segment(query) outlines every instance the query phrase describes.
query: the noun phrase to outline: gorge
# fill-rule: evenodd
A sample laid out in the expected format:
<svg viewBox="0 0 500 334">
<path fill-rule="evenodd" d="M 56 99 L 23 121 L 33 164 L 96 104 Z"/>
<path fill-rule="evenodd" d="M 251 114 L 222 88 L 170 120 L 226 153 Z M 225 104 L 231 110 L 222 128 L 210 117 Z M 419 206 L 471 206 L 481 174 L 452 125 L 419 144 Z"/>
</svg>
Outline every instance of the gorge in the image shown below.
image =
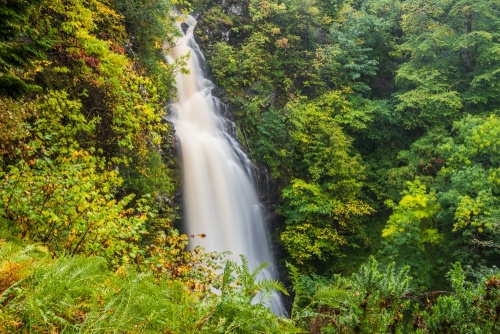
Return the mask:
<svg viewBox="0 0 500 334">
<path fill-rule="evenodd" d="M 185 22 L 188 27 L 184 36 L 177 41 L 177 45 L 169 52 L 168 59 L 171 64 L 185 55 L 189 55 L 185 65 L 188 73 L 179 72 L 176 77 L 178 101 L 172 105 L 173 113 L 172 120 L 178 140 L 179 154 L 182 166 L 185 222 L 188 235 L 192 236 L 191 247 L 202 246 L 208 251 L 224 252 L 229 251 L 235 259 L 241 254 L 245 256 L 252 269 L 265 262 L 270 263 L 263 273 L 263 278 L 276 279 L 276 275 L 265 222 L 255 188 L 252 163 L 229 132 L 231 122 L 220 115 L 220 101 L 211 94 L 214 84 L 204 76 L 202 65 L 204 59 L 193 36 L 196 20 L 190 15 Z M 285 310 L 276 292 L 271 299 L 271 309 L 278 314 L 283 314 Z"/>
</svg>

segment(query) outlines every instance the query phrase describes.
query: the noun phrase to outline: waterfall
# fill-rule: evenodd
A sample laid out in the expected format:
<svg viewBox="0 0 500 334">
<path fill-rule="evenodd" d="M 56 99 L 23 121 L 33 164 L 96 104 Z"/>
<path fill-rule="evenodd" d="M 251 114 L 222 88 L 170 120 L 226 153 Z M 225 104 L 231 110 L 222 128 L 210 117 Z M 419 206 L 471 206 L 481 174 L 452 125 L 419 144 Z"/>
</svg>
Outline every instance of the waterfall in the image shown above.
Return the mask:
<svg viewBox="0 0 500 334">
<path fill-rule="evenodd" d="M 276 271 L 260 203 L 257 196 L 253 176 L 253 165 L 234 138 L 227 132 L 231 122 L 220 115 L 220 102 L 212 95 L 213 83 L 205 77 L 202 68 L 204 58 L 193 36 L 196 20 L 190 15 L 186 22 L 188 28 L 183 37 L 178 40 L 176 46 L 169 51 L 168 60 L 172 63 L 180 57 L 190 54 L 185 67 L 189 70 L 189 74 L 178 72 L 176 79 L 178 101 L 172 105 L 173 114 L 172 120 L 178 141 L 179 154 L 182 165 L 185 225 L 189 235 L 199 236 L 190 241 L 191 247 L 199 245 L 210 251 L 231 251 L 234 260 L 242 253 L 248 261 L 251 269 L 267 261 L 269 265 L 261 278 L 277 279 Z M 280 298 L 277 293 L 271 297 L 270 305 L 273 312 L 282 316 L 285 312 Z"/>
</svg>

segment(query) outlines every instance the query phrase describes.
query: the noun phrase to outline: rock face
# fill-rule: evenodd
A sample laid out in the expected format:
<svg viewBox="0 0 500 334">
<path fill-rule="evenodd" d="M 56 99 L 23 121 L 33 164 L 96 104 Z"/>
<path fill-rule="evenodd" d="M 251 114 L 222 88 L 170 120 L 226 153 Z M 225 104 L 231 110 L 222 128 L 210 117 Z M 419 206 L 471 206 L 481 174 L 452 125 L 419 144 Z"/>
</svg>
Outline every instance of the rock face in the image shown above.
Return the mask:
<svg viewBox="0 0 500 334">
<path fill-rule="evenodd" d="M 202 10 L 198 18 L 198 24 L 196 28 L 196 39 L 202 50 L 206 54 L 210 53 L 210 49 L 216 42 L 223 41 L 232 45 L 238 44 L 238 41 L 244 38 L 244 34 L 238 27 L 244 24 L 250 20 L 249 5 L 249 0 L 215 0 L 210 2 L 208 6 Z"/>
<path fill-rule="evenodd" d="M 249 0 L 207 0 L 203 8 L 198 8 L 197 25 L 195 31 L 195 39 L 209 63 L 212 55 L 218 52 L 217 43 L 221 41 L 237 48 L 250 34 L 251 15 L 249 8 Z M 278 227 L 283 225 L 282 219 L 276 212 L 276 206 L 280 201 L 280 193 L 278 187 L 264 166 L 255 162 L 254 173 L 259 199 L 264 208 L 264 213 L 271 235 L 277 239 Z M 218 98 L 221 102 L 221 112 L 223 116 L 236 123 L 229 122 L 235 127 L 230 132 L 233 137 L 237 138 L 237 119 L 232 113 L 231 106 L 223 89 L 216 86 L 212 91 L 212 95 Z M 285 252 L 277 243 L 273 243 L 272 248 L 276 258 L 281 259 L 285 258 Z M 279 273 L 286 273 L 284 263 L 279 262 Z M 242 150 L 247 151 L 251 149 L 242 142 Z M 291 306 L 291 299 L 286 302 Z M 244 93 L 251 94 L 251 92 Z"/>
<path fill-rule="evenodd" d="M 251 33 L 244 27 L 251 22 L 251 16 L 249 8 L 249 0 L 211 0 L 205 8 L 200 8 L 200 13 L 197 19 L 198 21 L 195 32 L 195 37 L 204 55 L 209 59 L 213 53 L 218 51 L 216 45 L 217 42 L 223 42 L 236 47 Z M 255 181 L 257 185 L 259 196 L 261 203 L 265 208 L 266 219 L 270 224 L 271 229 L 274 230 L 277 226 L 279 219 L 275 212 L 275 206 L 280 200 L 280 195 L 277 187 L 272 178 L 264 166 L 257 163 L 254 167 Z M 223 89 L 216 87 L 211 93 L 222 102 L 222 108 L 221 112 L 223 116 L 237 123 L 238 121 L 231 112 L 230 104 L 227 100 Z M 234 126 L 232 133 L 233 137 L 237 138 L 237 125 L 233 122 Z M 250 148 L 243 143 L 242 148 L 247 152 Z"/>
<path fill-rule="evenodd" d="M 244 16 L 247 14 L 248 10 L 248 1 L 226 1 L 222 0 L 222 6 L 225 11 L 229 15 Z"/>
</svg>

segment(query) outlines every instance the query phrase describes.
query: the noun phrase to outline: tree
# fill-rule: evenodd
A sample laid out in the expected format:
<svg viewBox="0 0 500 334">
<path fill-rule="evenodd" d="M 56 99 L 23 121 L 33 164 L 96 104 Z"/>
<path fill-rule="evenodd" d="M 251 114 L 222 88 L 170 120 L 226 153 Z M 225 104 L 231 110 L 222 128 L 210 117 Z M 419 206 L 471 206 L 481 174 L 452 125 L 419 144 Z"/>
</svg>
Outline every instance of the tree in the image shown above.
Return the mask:
<svg viewBox="0 0 500 334">
<path fill-rule="evenodd" d="M 33 25 L 28 23 L 37 19 L 40 14 L 40 7 L 44 2 L 44 0 L 33 0 L 19 1 L 9 0 L 0 2 L 0 95 L 14 97 L 18 97 L 24 94 L 38 90 L 39 88 L 31 82 L 23 77 L 20 72 L 25 69 L 32 67 L 32 62 L 36 60 L 40 60 L 45 58 L 44 51 L 50 47 L 52 41 Z"/>
<path fill-rule="evenodd" d="M 424 127 L 431 127 L 438 124 L 448 124 L 461 118 L 461 112 L 465 111 L 473 113 L 488 109 L 497 104 L 498 92 L 496 86 L 489 83 L 498 79 L 497 37 L 499 32 L 499 4 L 493 1 L 444 1 L 412 0 L 402 4 L 403 14 L 402 26 L 407 39 L 400 47 L 400 52 L 407 60 L 398 70 L 396 78 L 400 91 L 397 95 L 398 102 L 396 110 L 401 113 L 404 124 L 407 128 Z"/>
<path fill-rule="evenodd" d="M 376 17 L 358 11 L 346 4 L 341 9 L 336 20 L 330 28 L 327 40 L 327 44 L 318 48 L 316 52 L 315 66 L 319 73 L 321 79 L 329 85 L 329 87 L 336 89 L 349 88 L 357 92 L 366 93 L 370 90 L 366 82 L 377 73 L 377 61 L 370 58 L 371 47 L 365 45 L 365 39 L 370 29 L 374 29 Z"/>
<path fill-rule="evenodd" d="M 0 47 L 12 57 L 18 57 L 14 49 L 3 49 L 4 45 L 30 47 L 44 41 L 50 41 L 44 61 L 35 61 L 27 55 L 24 64 L 16 67 L 15 74 L 30 84 L 38 84 L 38 94 L 19 95 L 16 100 L 4 96 L 0 97 L 0 215 L 3 223 L 30 240 L 44 243 L 55 253 L 64 251 L 105 256 L 112 265 L 134 260 L 138 265 L 146 254 L 144 236 L 149 233 L 148 241 L 155 242 L 161 229 L 169 233 L 175 214 L 175 203 L 169 201 L 174 192 L 173 174 L 162 162 L 166 160 L 175 161 L 169 154 L 160 155 L 160 145 L 165 144 L 168 127 L 163 120 L 166 91 L 161 92 L 159 76 L 172 74 L 175 67 L 160 66 L 148 72 L 125 53 L 127 38 L 121 15 L 107 1 L 58 0 L 42 6 L 33 1 L 11 1 L 0 3 L 1 15 L 5 14 L 4 28 L 10 31 L 4 38 L 11 38 Z M 177 29 L 162 21 L 163 30 L 153 32 L 162 34 Z M 167 36 L 155 36 L 156 40 L 164 40 Z M 145 177 L 161 179 L 146 182 Z"/>
<path fill-rule="evenodd" d="M 393 212 L 390 216 L 382 233 L 382 237 L 384 237 L 384 246 L 383 253 L 389 261 L 394 261 L 399 265 L 410 265 L 412 269 L 412 276 L 416 278 L 417 284 L 424 289 L 428 289 L 432 283 L 432 274 L 439 266 L 437 265 L 442 259 L 437 258 L 438 254 L 439 246 L 443 239 L 442 233 L 437 229 L 435 216 L 440 208 L 434 193 L 427 193 L 426 188 L 417 178 L 414 182 L 408 182 L 408 190 L 403 192 L 403 196 L 400 202 L 396 205 L 390 201 L 386 204 L 393 208 Z"/>
<path fill-rule="evenodd" d="M 287 114 L 290 125 L 289 135 L 291 142 L 291 156 L 293 160 L 292 179 L 282 192 L 283 204 L 280 211 L 286 218 L 286 227 L 280 238 L 297 264 L 305 265 L 316 259 L 323 260 L 329 259 L 333 255 L 338 255 L 342 246 L 347 244 L 346 234 L 361 235 L 362 228 L 359 219 L 372 212 L 372 208 L 359 198 L 363 180 L 363 166 L 358 155 L 351 152 L 351 139 L 344 134 L 334 117 L 336 113 L 347 107 L 341 97 L 341 93 L 336 91 L 337 105 L 323 110 L 315 102 L 297 101 L 289 104 Z"/>
<path fill-rule="evenodd" d="M 437 189 L 441 192 L 438 196 L 443 208 L 447 214 L 443 214 L 441 220 L 453 220 L 453 226 L 449 226 L 454 232 L 462 234 L 462 246 L 456 250 L 461 253 L 460 260 L 468 264 L 480 264 L 498 258 L 500 241 L 498 237 L 500 212 L 498 208 L 500 203 L 500 176 L 499 172 L 500 164 L 498 157 L 500 129 L 500 122 L 497 116 L 492 115 L 488 117 L 468 116 L 454 124 L 454 136 L 445 139 L 440 149 L 446 161 L 445 165 L 438 175 Z"/>
</svg>

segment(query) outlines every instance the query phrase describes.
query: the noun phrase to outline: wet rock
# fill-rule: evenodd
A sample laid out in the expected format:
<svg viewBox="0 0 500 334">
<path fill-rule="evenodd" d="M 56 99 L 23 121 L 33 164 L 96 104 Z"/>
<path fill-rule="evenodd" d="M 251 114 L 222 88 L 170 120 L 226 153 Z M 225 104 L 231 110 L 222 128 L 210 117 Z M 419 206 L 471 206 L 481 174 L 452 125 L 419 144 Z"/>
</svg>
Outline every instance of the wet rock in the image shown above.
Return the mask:
<svg viewBox="0 0 500 334">
<path fill-rule="evenodd" d="M 184 34 L 186 34 L 187 31 L 189 27 L 188 24 L 187 24 L 183 22 L 182 24 L 181 22 L 181 28 Z"/>
<path fill-rule="evenodd" d="M 221 1 L 225 12 L 230 15 L 243 16 L 247 16 L 248 14 L 248 1 L 223 1 L 225 0 Z"/>
<path fill-rule="evenodd" d="M 205 9 L 200 14 L 198 20 L 197 30 L 195 34 L 198 43 L 205 54 L 210 53 L 210 47 L 221 41 L 225 42 L 234 46 L 245 37 L 242 33 L 239 27 L 250 21 L 249 5 L 249 1 L 221 0 L 215 0 Z"/>
</svg>

